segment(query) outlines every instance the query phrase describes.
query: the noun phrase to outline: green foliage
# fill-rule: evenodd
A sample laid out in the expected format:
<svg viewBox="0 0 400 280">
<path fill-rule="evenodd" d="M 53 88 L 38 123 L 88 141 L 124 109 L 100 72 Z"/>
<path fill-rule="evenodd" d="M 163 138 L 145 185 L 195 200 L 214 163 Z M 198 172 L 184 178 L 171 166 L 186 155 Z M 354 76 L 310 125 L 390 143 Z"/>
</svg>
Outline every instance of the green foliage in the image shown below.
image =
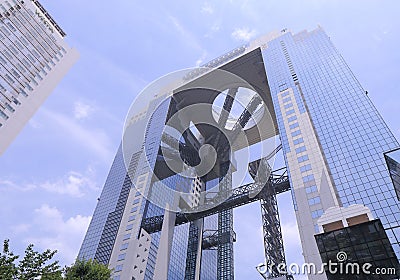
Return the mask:
<svg viewBox="0 0 400 280">
<path fill-rule="evenodd" d="M 93 260 L 77 260 L 72 266 L 61 269 L 58 261 L 53 261 L 52 259 L 58 251 L 47 250 L 41 253 L 34 250 L 34 246 L 32 243 L 26 248 L 24 258 L 17 263 L 19 256 L 10 251 L 9 240 L 4 240 L 3 246 L 3 250 L 0 256 L 0 280 L 34 280 L 38 279 L 43 280 L 61 280 L 65 279 L 70 280 L 110 280 L 112 271 L 105 265 L 99 263 Z"/>
<path fill-rule="evenodd" d="M 70 267 L 65 268 L 65 274 L 66 280 L 90 280 L 94 279 L 99 280 L 107 280 L 111 279 L 111 270 L 105 265 L 101 264 L 94 260 L 81 260 L 77 259 L 75 263 Z"/>
<path fill-rule="evenodd" d="M 57 260 L 48 264 L 46 263 L 51 260 L 57 252 L 57 251 L 46 250 L 45 252 L 39 253 L 33 250 L 34 245 L 30 244 L 25 251 L 25 255 L 23 259 L 19 263 L 18 267 L 19 275 L 18 279 L 23 280 L 29 280 L 41 276 L 40 280 L 55 280 L 62 279 L 61 274 L 61 270 Z"/>
<path fill-rule="evenodd" d="M 41 254 L 33 249 L 34 245 L 30 244 L 25 251 L 25 255 L 21 261 L 16 266 L 15 262 L 19 259 L 19 256 L 13 254 L 9 247 L 9 240 L 5 240 L 3 244 L 3 251 L 0 257 L 0 279 L 5 280 L 12 280 L 16 279 L 21 280 L 31 280 L 35 279 L 48 280 L 62 280 L 62 271 L 57 261 L 50 262 L 56 253 L 56 251 L 47 250 Z"/>
<path fill-rule="evenodd" d="M 11 279 L 15 279 L 16 276 L 18 271 L 16 266 L 14 262 L 20 257 L 15 255 L 9 249 L 9 240 L 4 240 L 3 246 L 3 250 L 0 256 L 0 279 L 8 280 Z"/>
</svg>

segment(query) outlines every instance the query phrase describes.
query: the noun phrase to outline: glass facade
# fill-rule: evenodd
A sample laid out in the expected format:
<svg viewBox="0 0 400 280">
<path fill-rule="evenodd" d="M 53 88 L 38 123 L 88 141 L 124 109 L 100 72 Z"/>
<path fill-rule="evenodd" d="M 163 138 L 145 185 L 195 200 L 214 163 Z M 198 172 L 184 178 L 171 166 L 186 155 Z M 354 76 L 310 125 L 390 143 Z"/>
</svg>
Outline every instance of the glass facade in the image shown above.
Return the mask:
<svg viewBox="0 0 400 280">
<path fill-rule="evenodd" d="M 329 262 L 340 263 L 338 259 L 338 252 L 344 252 L 346 255 L 346 259 L 342 261 L 343 268 L 341 272 L 338 266 L 338 272 L 334 273 L 328 269 L 326 270 L 328 278 L 333 280 L 360 279 L 397 279 L 400 275 L 400 268 L 399 263 L 380 220 L 372 221 L 325 233 L 316 235 L 315 237 L 323 262 L 328 264 Z M 369 275 L 363 272 L 362 266 L 366 263 L 372 264 L 368 270 L 371 274 L 375 274 L 380 271 L 385 272 L 380 275 Z M 348 271 L 345 270 L 347 263 L 358 264 L 359 269 L 357 274 L 355 270 L 350 270 L 350 265 Z"/>
<path fill-rule="evenodd" d="M 400 201 L 400 149 L 394 151 L 392 151 L 385 154 L 385 158 L 387 163 L 394 187 L 397 195 L 398 200 Z"/>
<path fill-rule="evenodd" d="M 103 233 L 105 229 L 106 223 L 111 227 L 117 226 L 117 230 L 119 226 L 119 221 L 112 219 L 112 213 L 116 211 L 120 195 L 125 193 L 124 188 L 124 184 L 127 174 L 123 158 L 122 147 L 120 146 L 117 152 L 106 181 L 91 221 L 79 253 L 78 257 L 84 259 L 94 259 L 102 237 L 105 238 Z M 113 240 L 106 242 L 111 244 L 111 249 L 112 251 Z M 112 253 L 110 250 L 107 255 Z"/>
<path fill-rule="evenodd" d="M 263 59 L 268 82 L 262 79 L 261 86 L 269 85 L 274 111 L 290 180 L 293 200 L 297 218 L 304 228 L 300 233 L 303 244 L 304 255 L 316 261 L 321 260 L 316 242 L 310 237 L 320 232 L 318 221 L 329 207 L 347 207 L 354 204 L 362 204 L 368 207 L 376 220 L 367 229 L 374 228 L 387 238 L 378 242 L 393 249 L 389 258 L 400 257 L 400 206 L 386 163 L 384 153 L 399 146 L 396 140 L 340 55 L 322 29 L 318 28 L 311 32 L 304 32 L 294 35 L 284 32 L 251 53 L 259 59 Z M 159 174 L 168 174 L 159 181 L 155 176 L 162 160 L 160 149 L 162 134 L 169 111 L 173 108 L 171 99 L 167 98 L 158 104 L 161 97 L 150 102 L 146 112 L 148 114 L 140 127 L 145 133 L 144 145 L 135 148 L 129 172 L 134 176 L 127 176 L 121 149 L 117 153 L 79 255 L 86 258 L 97 258 L 105 263 L 109 261 L 114 244 L 118 244 L 114 267 L 116 272 L 115 279 L 122 278 L 131 264 L 123 262 L 129 257 L 130 242 L 138 237 L 140 224 L 145 219 L 164 216 L 166 205 L 155 205 L 155 201 L 175 201 L 174 192 L 158 192 L 163 185 L 172 190 L 189 192 L 194 180 L 163 171 Z M 167 280 L 184 279 L 186 275 L 193 272 L 188 267 L 187 256 L 195 256 L 191 250 L 190 234 L 196 235 L 188 223 L 174 227 Z M 230 270 L 216 269 L 222 265 L 217 261 L 227 258 L 227 250 L 202 249 L 200 276 L 202 280 L 215 279 L 217 275 L 227 274 Z M 153 279 L 159 255 L 161 232 L 150 233 L 151 238 L 144 270 L 144 279 Z M 195 225 L 206 234 L 218 231 L 218 215 L 204 218 L 203 227 Z M 227 223 L 220 222 L 219 230 L 228 227 Z M 395 174 L 397 165 L 390 162 Z M 238 66 L 237 72 L 248 71 Z M 136 185 L 132 189 L 131 177 Z M 144 200 L 142 194 L 152 199 Z M 145 178 L 141 187 L 140 178 Z M 328 251 L 324 244 L 324 255 Z M 132 201 L 127 209 L 127 201 Z"/>
<path fill-rule="evenodd" d="M 319 147 L 322 152 L 324 162 L 328 170 L 328 176 L 333 181 L 335 196 L 338 200 L 339 206 L 344 207 L 354 204 L 363 204 L 371 210 L 375 218 L 380 219 L 396 254 L 400 259 L 400 205 L 393 187 L 385 161 L 384 153 L 400 146 L 344 60 L 323 30 L 319 28 L 310 32 L 304 32 L 294 35 L 286 32 L 276 39 L 271 41 L 263 51 L 265 66 L 273 100 L 286 162 L 288 163 L 287 154 L 291 152 L 291 145 L 288 141 L 293 141 L 295 146 L 303 140 L 294 137 L 314 133 L 317 138 Z M 293 122 L 295 110 L 291 109 L 290 102 L 285 104 L 285 111 L 279 105 L 278 94 L 292 89 L 299 112 L 308 114 L 312 125 L 312 131 L 286 131 L 285 122 L 289 119 Z M 306 152 L 298 157 L 298 162 L 306 164 L 309 156 Z M 311 206 L 316 204 L 319 200 L 318 196 L 308 200 Z M 291 186 L 299 183 L 291 178 Z M 295 203 L 299 203 L 292 191 Z M 314 212 L 313 217 L 319 216 Z M 293 169 L 288 171 L 293 174 Z"/>
</svg>

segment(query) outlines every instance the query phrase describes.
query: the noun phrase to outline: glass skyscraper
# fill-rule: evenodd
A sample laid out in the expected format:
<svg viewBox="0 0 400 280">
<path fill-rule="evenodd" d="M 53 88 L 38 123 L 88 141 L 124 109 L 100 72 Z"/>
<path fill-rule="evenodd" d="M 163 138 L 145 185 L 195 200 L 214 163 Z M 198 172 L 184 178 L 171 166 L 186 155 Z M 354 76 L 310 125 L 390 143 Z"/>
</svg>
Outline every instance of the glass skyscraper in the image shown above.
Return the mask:
<svg viewBox="0 0 400 280">
<path fill-rule="evenodd" d="M 143 110 L 136 111 L 127 117 L 127 127 L 79 254 L 79 258 L 94 258 L 114 268 L 114 279 L 233 279 L 233 244 L 235 237 L 232 227 L 232 208 L 257 200 L 250 196 L 238 201 L 240 187 L 233 186 L 231 174 L 240 171 L 232 155 L 222 161 L 221 146 L 229 146 L 233 155 L 238 150 L 278 135 L 282 145 L 305 261 L 319 266 L 340 250 L 348 253 L 349 257 L 358 260 L 371 258 L 374 265 L 397 265 L 400 257 L 400 204 L 394 184 L 397 179 L 398 163 L 388 160 L 386 155 L 400 146 L 371 102 L 366 93 L 324 31 L 320 27 L 313 31 L 294 34 L 286 30 L 269 34 L 236 49 L 187 74 L 179 86 L 152 88 L 152 93 L 156 95 Z M 184 117 L 193 118 L 192 131 L 187 130 L 177 137 L 175 150 L 173 141 L 165 135 L 165 127 L 178 111 L 200 103 L 214 106 L 218 96 L 225 92 L 224 108 L 228 115 L 221 113 L 214 125 L 237 122 L 241 127 L 233 125 L 231 137 L 236 136 L 236 130 L 243 130 L 247 145 L 215 145 L 218 167 L 206 174 L 200 175 L 195 167 L 202 160 L 201 147 L 211 143 L 220 143 L 218 133 L 207 126 L 196 123 L 197 109 Z M 196 90 L 186 86 L 208 78 L 217 68 L 235 75 L 247 82 L 254 91 L 261 96 L 260 102 L 253 96 L 242 98 L 244 109 L 240 117 L 233 118 L 232 103 L 240 97 L 239 86 L 226 86 L 225 82 L 220 90 L 207 90 L 196 96 Z M 180 213 L 180 209 L 198 209 L 209 200 L 202 194 L 218 184 L 218 192 L 228 192 L 227 203 L 220 204 L 217 212 L 207 209 L 194 214 Z M 188 177 L 177 173 L 168 163 L 177 153 L 194 176 Z M 310 274 L 309 279 L 338 279 L 334 274 Z M 355 233 L 363 235 L 364 244 L 356 243 Z M 215 110 L 203 109 L 202 114 L 214 114 Z M 265 104 L 265 111 L 258 110 L 258 103 Z M 272 122 L 265 121 L 267 109 Z M 160 192 L 162 187 L 169 188 L 172 192 Z M 135 141 L 131 142 L 128 136 L 135 134 Z M 256 133 L 249 120 L 260 130 Z M 353 241 L 346 244 L 344 236 Z M 392 168 L 389 172 L 387 160 Z"/>
</svg>

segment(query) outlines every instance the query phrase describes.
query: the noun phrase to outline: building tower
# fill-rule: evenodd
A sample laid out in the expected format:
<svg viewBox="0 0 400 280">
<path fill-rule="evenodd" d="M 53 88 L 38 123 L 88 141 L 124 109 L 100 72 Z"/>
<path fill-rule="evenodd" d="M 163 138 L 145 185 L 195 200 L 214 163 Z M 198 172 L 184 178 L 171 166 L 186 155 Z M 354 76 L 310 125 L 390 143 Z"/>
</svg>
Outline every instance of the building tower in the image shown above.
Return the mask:
<svg viewBox="0 0 400 280">
<path fill-rule="evenodd" d="M 310 32 L 305 31 L 294 35 L 286 30 L 269 34 L 227 53 L 199 68 L 184 74 L 178 83 L 150 86 L 146 91 L 156 95 L 142 110 L 136 109 L 128 116 L 124 138 L 115 158 L 79 254 L 79 258 L 93 258 L 114 268 L 114 279 L 233 279 L 233 244 L 236 238 L 233 228 L 232 208 L 256 201 L 261 202 L 265 255 L 269 264 L 284 264 L 285 260 L 276 195 L 291 190 L 305 261 L 319 268 L 323 262 L 338 261 L 338 253 L 345 253 L 349 260 L 362 264 L 369 261 L 374 267 L 397 268 L 400 255 L 400 204 L 397 194 L 399 164 L 389 156 L 399 145 L 357 80 L 324 31 L 320 27 Z M 234 175 L 243 170 L 242 159 L 234 158 L 237 152 L 265 141 L 279 135 L 280 143 L 259 159 L 245 166 L 253 180 L 249 183 L 236 185 Z M 322 274 L 310 273 L 309 279 L 357 279 L 355 275 L 333 275 L 329 270 Z M 271 171 L 270 160 L 281 148 L 287 168 Z M 265 277 L 271 279 L 285 279 L 290 277 L 272 265 Z M 242 106 L 237 114 L 237 103 Z"/>
<path fill-rule="evenodd" d="M 78 58 L 78 52 L 67 45 L 64 39 L 66 35 L 40 3 L 35 0 L 18 1 L 14 0 L 0 0 L 0 136 L 0 153 L 1 155 L 45 100 Z"/>
</svg>

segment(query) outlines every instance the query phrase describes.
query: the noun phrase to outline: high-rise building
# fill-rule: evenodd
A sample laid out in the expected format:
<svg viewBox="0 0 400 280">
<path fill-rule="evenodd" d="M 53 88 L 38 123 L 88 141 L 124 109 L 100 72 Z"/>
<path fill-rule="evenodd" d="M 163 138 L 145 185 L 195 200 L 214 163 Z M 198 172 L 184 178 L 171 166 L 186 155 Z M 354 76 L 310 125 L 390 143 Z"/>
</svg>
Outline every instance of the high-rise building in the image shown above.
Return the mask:
<svg viewBox="0 0 400 280">
<path fill-rule="evenodd" d="M 146 106 L 140 98 L 141 109 L 137 107 L 128 115 L 123 141 L 119 148 L 80 251 L 79 258 L 94 258 L 114 269 L 114 279 L 234 279 L 233 260 L 233 244 L 236 238 L 233 228 L 232 208 L 256 201 L 261 202 L 265 255 L 270 271 L 264 277 L 282 279 L 289 277 L 275 265 L 285 261 L 276 197 L 280 193 L 291 190 L 305 261 L 313 264 L 319 269 L 322 263 L 347 260 L 362 264 L 369 262 L 375 268 L 397 268 L 400 255 L 400 205 L 398 195 L 398 163 L 389 156 L 400 146 L 326 33 L 320 27 L 313 31 L 294 34 L 286 30 L 269 34 L 216 58 L 202 67 L 185 73 L 179 78 L 171 77 L 164 83 L 149 86 L 143 93 L 157 94 Z M 247 168 L 246 158 L 235 158 L 240 151 L 266 142 L 275 137 L 281 142 L 259 159 L 248 163 L 248 171 L 253 181 L 237 185 L 236 174 Z M 309 279 L 367 279 L 365 275 L 323 273 L 309 272 Z M 270 159 L 282 148 L 286 167 L 278 171 L 271 171 Z M 381 279 L 395 279 L 393 274 Z"/>
<path fill-rule="evenodd" d="M 80 56 L 76 50 L 68 46 L 64 39 L 65 33 L 38 1 L 34 0 L 23 1 L 19 0 L 0 0 L 0 153 L 1 155 L 33 115 Z"/>
</svg>

